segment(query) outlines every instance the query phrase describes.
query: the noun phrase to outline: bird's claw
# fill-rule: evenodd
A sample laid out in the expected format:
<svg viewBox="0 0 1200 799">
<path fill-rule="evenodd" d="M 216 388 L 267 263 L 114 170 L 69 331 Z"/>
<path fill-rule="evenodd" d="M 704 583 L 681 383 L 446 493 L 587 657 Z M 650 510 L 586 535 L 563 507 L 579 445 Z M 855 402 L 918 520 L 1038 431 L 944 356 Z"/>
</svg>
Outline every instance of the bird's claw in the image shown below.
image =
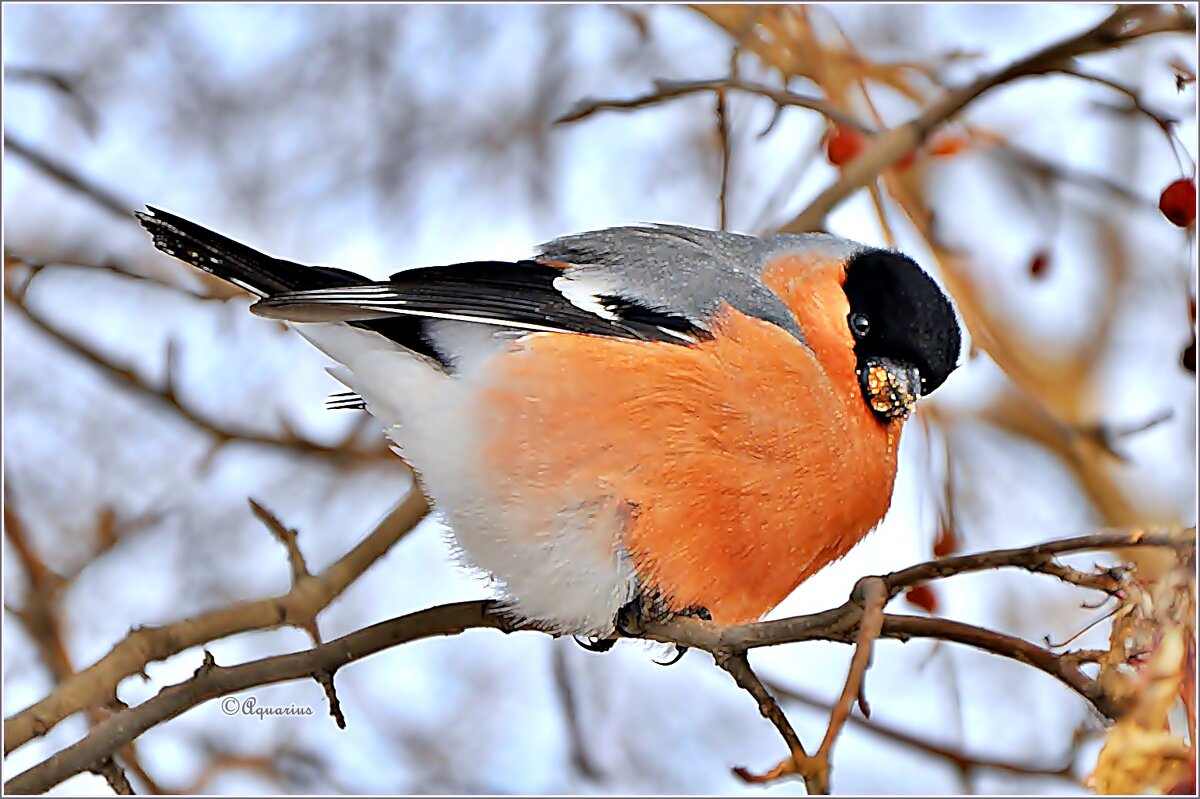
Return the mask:
<svg viewBox="0 0 1200 799">
<path fill-rule="evenodd" d="M 604 653 L 612 649 L 616 641 L 612 638 L 594 638 L 585 640 L 577 636 L 573 636 L 576 643 L 589 652 Z"/>
<path fill-rule="evenodd" d="M 670 660 L 664 661 L 653 660 L 656 665 L 665 666 L 671 666 L 680 661 L 684 655 L 688 652 L 689 647 L 675 643 L 675 654 Z"/>
</svg>

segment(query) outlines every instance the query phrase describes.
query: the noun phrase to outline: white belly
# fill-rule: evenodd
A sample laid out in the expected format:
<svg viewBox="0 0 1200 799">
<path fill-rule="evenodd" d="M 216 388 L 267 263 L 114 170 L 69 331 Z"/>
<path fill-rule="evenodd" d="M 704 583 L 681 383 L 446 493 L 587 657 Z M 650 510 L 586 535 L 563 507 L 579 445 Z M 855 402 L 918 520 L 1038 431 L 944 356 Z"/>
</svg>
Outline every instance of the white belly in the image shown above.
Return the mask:
<svg viewBox="0 0 1200 799">
<path fill-rule="evenodd" d="M 377 334 L 338 324 L 295 324 L 299 332 L 347 368 L 330 371 L 365 400 L 368 408 L 419 475 L 434 506 L 450 526 L 461 560 L 485 573 L 516 614 L 553 632 L 601 636 L 612 633 L 616 612 L 632 598 L 636 586 L 632 564 L 620 545 L 627 517 L 620 498 L 603 496 L 574 496 L 532 507 L 519 496 L 498 496 L 503 481 L 483 468 L 480 453 L 490 431 L 482 429 L 473 405 L 476 388 L 488 361 L 504 352 L 509 344 L 485 326 L 445 321 L 433 328 L 437 345 L 456 354 L 458 373 L 449 377 L 425 360 Z"/>
</svg>

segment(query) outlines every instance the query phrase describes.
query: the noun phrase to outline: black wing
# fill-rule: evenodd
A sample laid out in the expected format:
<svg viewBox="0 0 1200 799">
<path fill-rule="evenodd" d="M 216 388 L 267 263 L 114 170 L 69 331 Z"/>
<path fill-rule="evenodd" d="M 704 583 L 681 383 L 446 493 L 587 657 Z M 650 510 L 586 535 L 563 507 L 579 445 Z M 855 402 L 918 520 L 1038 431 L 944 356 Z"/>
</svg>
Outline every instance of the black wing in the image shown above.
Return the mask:
<svg viewBox="0 0 1200 799">
<path fill-rule="evenodd" d="M 577 333 L 654 341 L 693 342 L 707 334 L 686 318 L 635 305 L 626 300 L 608 296 L 589 297 L 587 304 L 576 305 L 563 292 L 569 278 L 562 268 L 534 260 L 514 262 L 475 262 L 413 269 L 393 275 L 389 280 L 281 293 L 260 300 L 252 309 L 260 315 L 294 321 L 341 321 L 359 323 L 397 317 L 458 320 L 520 330 Z"/>
<path fill-rule="evenodd" d="M 261 315 L 295 321 L 341 321 L 380 334 L 449 368 L 450 364 L 428 338 L 429 319 L 452 319 L 520 330 L 566 332 L 654 341 L 693 342 L 709 334 L 685 318 L 613 296 L 586 296 L 586 308 L 573 303 L 561 291 L 566 272 L 541 261 L 477 262 L 420 268 L 397 273 L 388 280 L 376 282 L 355 273 L 331 267 L 309 266 L 274 258 L 173 214 L 149 207 L 149 213 L 134 214 L 152 236 L 155 246 L 165 253 L 244 288 L 261 298 L 252 308 Z"/>
</svg>

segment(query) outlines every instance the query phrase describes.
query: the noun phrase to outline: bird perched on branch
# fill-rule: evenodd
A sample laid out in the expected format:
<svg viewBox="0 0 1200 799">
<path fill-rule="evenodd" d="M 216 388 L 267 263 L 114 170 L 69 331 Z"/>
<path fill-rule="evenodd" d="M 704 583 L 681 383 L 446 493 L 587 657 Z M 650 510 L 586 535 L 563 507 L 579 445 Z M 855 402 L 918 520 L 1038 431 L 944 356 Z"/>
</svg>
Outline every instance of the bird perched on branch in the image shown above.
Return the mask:
<svg viewBox="0 0 1200 799">
<path fill-rule="evenodd" d="M 633 612 L 654 618 L 691 613 L 725 624 L 757 620 L 815 572 L 841 557 L 879 523 L 891 501 L 901 428 L 917 400 L 945 382 L 960 357 L 960 332 L 951 303 L 937 284 L 906 256 L 822 234 L 755 237 L 669 225 L 616 228 L 568 236 L 543 245 L 535 258 L 513 262 L 478 262 L 410 269 L 378 282 L 344 270 L 278 260 L 174 215 L 152 208 L 136 215 L 159 250 L 255 293 L 254 313 L 286 321 L 342 366 L 330 370 L 355 393 L 342 406 L 364 403 L 421 477 L 424 489 L 450 526 L 465 559 L 494 578 L 515 616 L 556 632 L 611 639 Z"/>
</svg>

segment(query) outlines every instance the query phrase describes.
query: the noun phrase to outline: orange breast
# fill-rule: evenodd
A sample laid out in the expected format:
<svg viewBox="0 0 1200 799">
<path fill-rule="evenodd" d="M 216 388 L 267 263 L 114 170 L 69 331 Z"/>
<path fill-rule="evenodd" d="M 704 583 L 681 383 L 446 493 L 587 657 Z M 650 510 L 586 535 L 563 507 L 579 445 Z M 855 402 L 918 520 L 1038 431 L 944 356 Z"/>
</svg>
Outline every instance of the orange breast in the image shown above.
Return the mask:
<svg viewBox="0 0 1200 799">
<path fill-rule="evenodd" d="M 846 301 L 836 281 L 819 281 L 823 288 L 797 316 L 812 350 L 775 325 L 726 308 L 716 337 L 695 347 L 557 334 L 528 335 L 517 352 L 498 358 L 481 393 L 479 411 L 491 431 L 483 453 L 494 473 L 505 475 L 497 487 L 496 502 L 544 503 L 549 521 L 557 509 L 608 498 L 625 502 L 630 511 L 622 545 L 632 556 L 641 584 L 659 590 L 672 610 L 703 606 L 722 624 L 756 619 L 779 603 L 804 579 L 845 553 L 878 523 L 888 506 L 893 486 L 899 425 L 883 425 L 868 411 L 857 386 L 844 309 L 828 305 Z M 787 279 L 776 289 L 784 296 Z"/>
</svg>

